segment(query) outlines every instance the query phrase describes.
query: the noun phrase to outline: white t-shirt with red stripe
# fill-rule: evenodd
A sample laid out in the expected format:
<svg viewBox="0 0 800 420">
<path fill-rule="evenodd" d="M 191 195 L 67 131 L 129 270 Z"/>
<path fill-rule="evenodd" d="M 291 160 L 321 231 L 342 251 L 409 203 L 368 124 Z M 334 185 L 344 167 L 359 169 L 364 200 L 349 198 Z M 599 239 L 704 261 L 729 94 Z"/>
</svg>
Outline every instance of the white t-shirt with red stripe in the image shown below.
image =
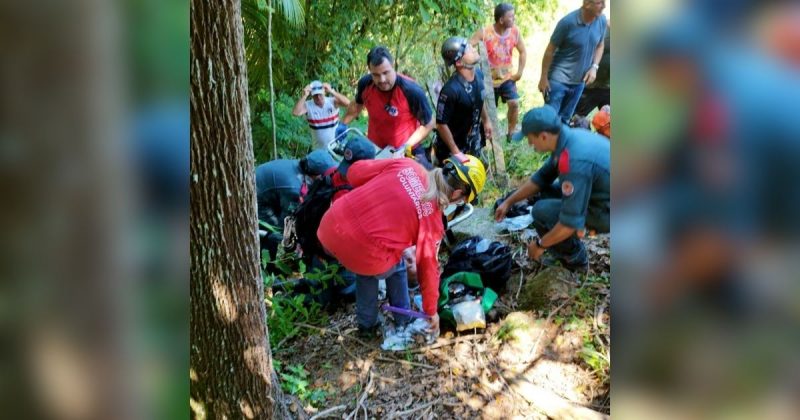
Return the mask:
<svg viewBox="0 0 800 420">
<path fill-rule="evenodd" d="M 334 140 L 336 128 L 339 122 L 339 114 L 338 109 L 334 103 L 335 99 L 332 97 L 326 97 L 322 107 L 316 105 L 313 100 L 306 101 L 306 105 L 307 111 L 306 116 L 312 133 L 312 137 L 315 141 L 318 148 L 325 148 L 330 142 Z"/>
</svg>

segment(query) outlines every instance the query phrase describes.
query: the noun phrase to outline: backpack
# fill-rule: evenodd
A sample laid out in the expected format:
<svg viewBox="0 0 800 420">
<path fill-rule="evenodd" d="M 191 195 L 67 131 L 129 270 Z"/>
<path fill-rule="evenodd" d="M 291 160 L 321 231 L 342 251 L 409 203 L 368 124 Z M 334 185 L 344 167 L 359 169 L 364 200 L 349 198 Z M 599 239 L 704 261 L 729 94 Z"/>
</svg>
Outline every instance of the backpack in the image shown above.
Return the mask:
<svg viewBox="0 0 800 420">
<path fill-rule="evenodd" d="M 341 190 L 349 190 L 353 187 L 349 185 L 334 186 L 331 175 L 327 175 L 313 182 L 301 204 L 286 218 L 285 226 L 289 231 L 284 233 L 284 246 L 288 251 L 293 250 L 298 246 L 306 263 L 310 263 L 313 256 L 325 258 L 325 252 L 316 234 L 323 216 L 330 207 L 334 194 Z"/>
<path fill-rule="evenodd" d="M 510 277 L 512 266 L 511 250 L 508 246 L 496 241 L 492 242 L 479 236 L 474 236 L 460 242 L 454 247 L 440 278 L 446 278 L 458 272 L 471 272 L 479 274 L 484 286 L 488 287 L 499 293 L 505 291 L 506 283 Z"/>
</svg>

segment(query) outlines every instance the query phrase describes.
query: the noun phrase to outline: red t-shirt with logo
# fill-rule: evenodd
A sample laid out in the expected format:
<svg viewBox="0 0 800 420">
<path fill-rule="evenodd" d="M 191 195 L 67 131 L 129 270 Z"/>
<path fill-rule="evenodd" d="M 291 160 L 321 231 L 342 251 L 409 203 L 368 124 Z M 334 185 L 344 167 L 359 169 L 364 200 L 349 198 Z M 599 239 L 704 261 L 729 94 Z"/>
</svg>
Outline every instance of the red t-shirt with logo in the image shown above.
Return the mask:
<svg viewBox="0 0 800 420">
<path fill-rule="evenodd" d="M 403 145 L 418 127 L 426 124 L 431 120 L 432 112 L 430 105 L 421 87 L 409 77 L 398 73 L 394 87 L 389 91 L 385 92 L 380 90 L 374 85 L 371 75 L 367 74 L 359 80 L 355 103 L 365 106 L 369 116 L 367 137 L 380 148 L 391 146 L 397 148 Z"/>
<path fill-rule="evenodd" d="M 400 261 L 403 251 L 412 245 L 416 245 L 416 261 L 423 302 L 423 310 L 431 316 L 437 313 L 439 279 L 438 248 L 444 233 L 441 211 L 434 202 L 420 200 L 428 187 L 427 172 L 421 165 L 410 159 L 365 160 L 354 163 L 348 170 L 347 178 L 354 189 L 336 200 L 322 218 L 317 234 L 324 248 L 349 270 L 362 275 L 378 275 L 386 272 Z"/>
</svg>

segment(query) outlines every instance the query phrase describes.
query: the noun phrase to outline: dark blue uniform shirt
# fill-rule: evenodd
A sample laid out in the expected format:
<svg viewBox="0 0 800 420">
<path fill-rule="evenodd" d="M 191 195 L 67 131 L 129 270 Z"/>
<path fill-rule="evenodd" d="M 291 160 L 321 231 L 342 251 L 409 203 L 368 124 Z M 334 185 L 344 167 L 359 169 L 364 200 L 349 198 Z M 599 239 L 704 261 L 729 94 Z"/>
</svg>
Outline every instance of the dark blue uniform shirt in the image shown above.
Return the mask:
<svg viewBox="0 0 800 420">
<path fill-rule="evenodd" d="M 584 229 L 587 211 L 590 206 L 606 212 L 610 209 L 610 142 L 605 137 L 584 129 L 573 129 L 563 124 L 555 150 L 545 164 L 531 176 L 531 180 L 541 188 L 551 184 L 559 178 L 563 197 L 561 210 L 559 216 L 559 222 L 571 228 Z"/>
</svg>

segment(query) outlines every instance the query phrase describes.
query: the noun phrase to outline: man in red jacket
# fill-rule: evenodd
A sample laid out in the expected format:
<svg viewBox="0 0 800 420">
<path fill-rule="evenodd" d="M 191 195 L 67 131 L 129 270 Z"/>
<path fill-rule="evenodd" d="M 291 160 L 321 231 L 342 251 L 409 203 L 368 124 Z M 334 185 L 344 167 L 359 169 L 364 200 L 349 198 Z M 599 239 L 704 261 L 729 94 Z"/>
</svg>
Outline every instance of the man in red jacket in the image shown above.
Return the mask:
<svg viewBox="0 0 800 420">
<path fill-rule="evenodd" d="M 437 304 L 439 292 L 438 248 L 444 233 L 442 222 L 442 211 L 449 203 L 461 200 L 471 201 L 482 190 L 486 176 L 484 167 L 476 157 L 466 155 L 464 163 L 451 157 L 445 161 L 445 166 L 428 172 L 421 165 L 410 159 L 369 160 L 356 162 L 347 170 L 347 178 L 354 189 L 334 202 L 322 219 L 317 234 L 325 250 L 347 268 L 357 274 L 356 287 L 356 313 L 359 330 L 362 334 L 372 335 L 378 325 L 378 278 L 386 278 L 388 297 L 391 305 L 406 309 L 410 307 L 405 264 L 402 257 L 402 251 L 416 244 L 416 259 L 424 312 L 431 316 L 431 328 L 438 334 Z M 395 316 L 396 323 L 401 326 L 410 320 L 405 316 Z"/>
</svg>

